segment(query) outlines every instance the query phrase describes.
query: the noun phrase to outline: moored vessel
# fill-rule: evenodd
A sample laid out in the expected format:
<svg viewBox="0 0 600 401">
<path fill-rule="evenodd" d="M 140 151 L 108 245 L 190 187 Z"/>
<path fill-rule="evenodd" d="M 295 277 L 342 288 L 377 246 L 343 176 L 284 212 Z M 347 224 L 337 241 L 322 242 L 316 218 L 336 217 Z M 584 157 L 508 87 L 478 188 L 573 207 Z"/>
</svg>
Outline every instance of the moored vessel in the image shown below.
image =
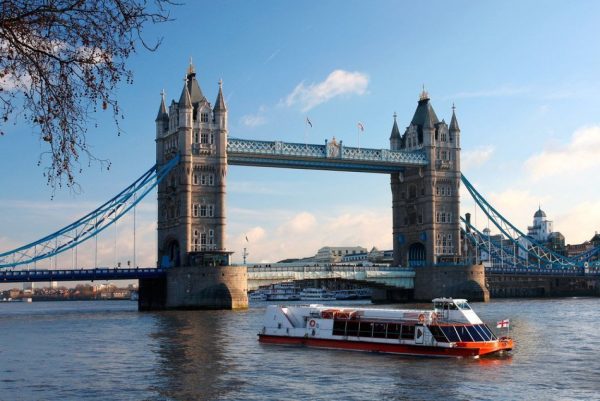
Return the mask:
<svg viewBox="0 0 600 401">
<path fill-rule="evenodd" d="M 324 289 L 320 288 L 304 288 L 300 293 L 300 300 L 307 301 L 330 301 L 336 299 L 334 294 L 329 292 Z"/>
<path fill-rule="evenodd" d="M 261 332 L 258 340 L 263 343 L 284 344 L 295 344 L 315 347 L 438 357 L 478 357 L 482 355 L 510 351 L 513 347 L 513 339 L 506 337 L 498 338 L 480 319 L 464 299 L 438 298 L 433 300 L 434 310 L 409 310 L 335 307 L 319 305 L 279 306 L 272 305 L 267 307 Z"/>
</svg>

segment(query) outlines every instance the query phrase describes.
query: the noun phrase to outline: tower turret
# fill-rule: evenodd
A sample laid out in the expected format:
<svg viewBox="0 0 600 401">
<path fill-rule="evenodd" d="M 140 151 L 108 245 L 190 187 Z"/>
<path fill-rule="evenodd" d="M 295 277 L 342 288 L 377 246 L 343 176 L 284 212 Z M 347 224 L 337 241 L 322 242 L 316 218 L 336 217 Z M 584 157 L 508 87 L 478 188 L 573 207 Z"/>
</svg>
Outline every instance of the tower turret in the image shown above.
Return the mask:
<svg viewBox="0 0 600 401">
<path fill-rule="evenodd" d="M 393 116 L 394 120 L 392 129 L 390 137 L 390 149 L 393 150 L 400 150 L 401 148 L 401 138 L 396 119 L 398 114 L 394 113 Z"/>
<path fill-rule="evenodd" d="M 213 111 L 214 118 L 216 126 L 223 130 L 227 130 L 227 110 L 224 99 L 222 91 L 222 80 L 219 80 L 219 89 L 217 97 Z"/>
<path fill-rule="evenodd" d="M 452 141 L 454 141 L 456 147 L 460 146 L 459 140 L 460 136 L 460 130 L 455 113 L 455 107 L 453 103 L 452 110 L 452 115 L 451 122 L 449 127 L 450 139 Z"/>
<path fill-rule="evenodd" d="M 178 104 L 179 118 L 179 128 L 192 128 L 192 105 L 190 95 L 187 86 L 187 77 L 185 78 L 186 83 L 183 88 Z"/>
</svg>

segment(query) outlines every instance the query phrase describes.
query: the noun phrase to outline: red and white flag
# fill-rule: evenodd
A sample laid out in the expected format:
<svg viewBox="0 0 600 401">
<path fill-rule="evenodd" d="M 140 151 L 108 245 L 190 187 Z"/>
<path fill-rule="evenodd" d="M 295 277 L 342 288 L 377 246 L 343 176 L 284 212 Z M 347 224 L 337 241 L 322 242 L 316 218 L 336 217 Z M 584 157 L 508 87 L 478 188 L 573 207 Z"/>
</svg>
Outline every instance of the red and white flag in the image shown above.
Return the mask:
<svg viewBox="0 0 600 401">
<path fill-rule="evenodd" d="M 364 126 L 360 121 L 359 123 L 358 121 L 357 126 L 360 131 L 364 131 Z"/>
<path fill-rule="evenodd" d="M 503 319 L 505 320 L 498 321 L 497 324 L 497 328 L 508 328 L 509 326 L 509 319 Z"/>
</svg>

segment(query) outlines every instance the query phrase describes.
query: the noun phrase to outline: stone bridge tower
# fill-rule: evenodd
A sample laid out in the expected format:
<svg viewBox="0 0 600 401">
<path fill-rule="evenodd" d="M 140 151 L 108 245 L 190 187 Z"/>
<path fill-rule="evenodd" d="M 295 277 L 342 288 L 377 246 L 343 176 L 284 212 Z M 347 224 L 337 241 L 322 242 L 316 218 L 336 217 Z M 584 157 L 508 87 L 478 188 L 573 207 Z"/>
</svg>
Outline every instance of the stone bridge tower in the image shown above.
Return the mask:
<svg viewBox="0 0 600 401">
<path fill-rule="evenodd" d="M 460 131 L 454 110 L 449 127 L 443 120 L 439 121 L 426 92 L 422 92 L 418 105 L 410 124 L 401 136 L 395 119 L 390 140 L 390 147 L 394 150 L 423 150 L 431 163 L 423 168 L 407 168 L 403 174 L 392 175 L 391 182 L 393 202 L 394 261 L 396 265 L 422 266 L 436 264 L 442 262 L 454 262 L 461 256 L 459 214 L 460 158 Z"/>
<path fill-rule="evenodd" d="M 140 309 L 170 309 L 174 308 L 199 309 L 232 308 L 247 307 L 247 275 L 245 266 L 230 266 L 230 253 L 226 248 L 226 208 L 225 204 L 227 167 L 227 110 L 224 99 L 221 80 L 214 107 L 206 99 L 197 80 L 194 66 L 190 64 L 185 77 L 185 82 L 178 102 L 173 100 L 167 109 L 163 93 L 156 121 L 156 158 L 159 168 L 178 154 L 181 162 L 158 184 L 158 250 L 157 265 L 168 270 L 164 289 L 158 288 L 163 284 L 155 283 L 158 287 L 151 290 L 148 282 L 144 293 L 140 280 Z M 164 299 L 155 296 L 164 292 Z"/>
<path fill-rule="evenodd" d="M 459 194 L 461 177 L 460 162 L 460 130 L 454 110 L 449 127 L 444 120 L 439 120 L 431 104 L 428 94 L 424 90 L 420 96 L 416 110 L 410 123 L 402 136 L 399 131 L 395 115 L 390 140 L 390 149 L 395 150 L 423 150 L 429 161 L 429 165 L 419 168 L 408 168 L 402 173 L 390 175 L 393 203 L 393 239 L 394 265 L 416 267 L 415 298 L 425 300 L 440 296 L 466 297 L 473 300 L 490 298 L 485 283 L 484 267 L 468 265 L 462 257 Z"/>
<path fill-rule="evenodd" d="M 158 262 L 160 267 L 173 267 L 192 264 L 199 257 L 207 260 L 209 254 L 214 256 L 221 253 L 221 259 L 214 261 L 219 264 L 228 264 L 225 240 L 225 229 L 226 219 L 225 198 L 227 166 L 227 111 L 222 92 L 221 81 L 214 109 L 204 96 L 196 78 L 195 69 L 191 64 L 187 72 L 184 85 L 178 102 L 172 101 L 169 107 L 168 112 L 163 97 L 156 120 L 156 158 L 159 166 L 164 164 L 178 153 L 181 159 L 180 164 L 158 185 Z"/>
</svg>

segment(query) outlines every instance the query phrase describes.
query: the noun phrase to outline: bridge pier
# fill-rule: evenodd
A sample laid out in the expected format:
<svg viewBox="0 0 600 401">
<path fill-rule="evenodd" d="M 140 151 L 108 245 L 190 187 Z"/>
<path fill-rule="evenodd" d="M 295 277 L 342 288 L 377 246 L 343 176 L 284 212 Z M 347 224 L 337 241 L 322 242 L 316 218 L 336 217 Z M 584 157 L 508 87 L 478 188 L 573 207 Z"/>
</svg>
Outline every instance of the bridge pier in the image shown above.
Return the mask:
<svg viewBox="0 0 600 401">
<path fill-rule="evenodd" d="M 248 304 L 247 291 L 247 272 L 245 266 L 185 266 L 169 269 L 164 278 L 156 279 L 141 279 L 139 283 L 139 292 L 138 307 L 139 311 L 162 310 L 198 310 L 221 309 L 238 309 L 247 308 Z"/>
<path fill-rule="evenodd" d="M 489 301 L 490 293 L 486 286 L 485 273 L 485 269 L 483 265 L 470 265 L 426 266 L 415 269 L 414 299 L 418 301 L 424 301 L 429 302 L 433 299 L 439 297 L 467 298 L 470 301 L 480 301 L 485 302 Z"/>
</svg>

